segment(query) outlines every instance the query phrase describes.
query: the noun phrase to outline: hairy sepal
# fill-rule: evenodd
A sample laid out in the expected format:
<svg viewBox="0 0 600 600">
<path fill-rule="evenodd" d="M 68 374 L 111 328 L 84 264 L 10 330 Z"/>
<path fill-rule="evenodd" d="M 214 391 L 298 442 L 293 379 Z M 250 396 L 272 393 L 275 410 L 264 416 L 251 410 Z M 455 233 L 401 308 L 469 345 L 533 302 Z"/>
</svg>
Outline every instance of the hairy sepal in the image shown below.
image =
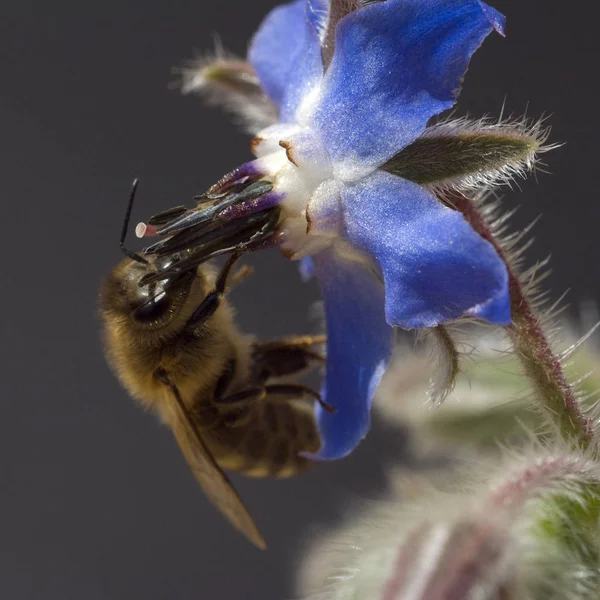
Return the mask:
<svg viewBox="0 0 600 600">
<path fill-rule="evenodd" d="M 200 57 L 190 60 L 181 67 L 173 70 L 181 79 L 173 85 L 181 88 L 183 94 L 195 93 L 201 96 L 211 105 L 222 107 L 234 116 L 245 131 L 252 134 L 278 122 L 278 110 L 261 89 L 259 80 L 250 63 L 226 53 L 218 42 L 214 54 Z"/>
<path fill-rule="evenodd" d="M 411 434 L 411 452 L 420 457 L 441 454 L 447 456 L 449 452 L 463 456 L 483 452 L 498 453 L 498 443 L 510 440 L 511 444 L 520 447 L 529 439 L 525 428 L 538 432 L 543 423 L 538 413 L 531 410 L 529 400 L 523 394 L 523 378 L 518 360 L 503 334 L 496 329 L 488 328 L 478 323 L 469 324 L 458 322 L 443 326 L 453 342 L 451 350 L 427 330 L 420 333 L 419 338 L 425 337 L 423 344 L 400 343 L 378 390 L 374 406 L 387 422 L 407 427 Z M 446 391 L 449 395 L 441 407 L 436 406 L 435 401 L 441 399 Z M 454 362 L 458 360 L 458 374 Z"/>
<path fill-rule="evenodd" d="M 431 404 L 436 407 L 440 406 L 455 387 L 456 380 L 460 372 L 460 353 L 450 328 L 442 324 L 434 328 L 422 330 L 420 336 L 426 345 L 433 370 L 430 380 L 430 386 L 428 392 L 428 398 Z"/>
<path fill-rule="evenodd" d="M 389 172 L 419 184 L 437 189 L 451 189 L 464 190 L 509 183 L 517 177 L 523 177 L 533 170 L 540 154 L 556 146 L 545 145 L 550 131 L 543 124 L 543 120 L 532 122 L 526 119 L 493 123 L 487 119 L 474 121 L 464 118 L 442 122 L 427 128 L 424 134 L 389 160 L 380 168 Z"/>
</svg>

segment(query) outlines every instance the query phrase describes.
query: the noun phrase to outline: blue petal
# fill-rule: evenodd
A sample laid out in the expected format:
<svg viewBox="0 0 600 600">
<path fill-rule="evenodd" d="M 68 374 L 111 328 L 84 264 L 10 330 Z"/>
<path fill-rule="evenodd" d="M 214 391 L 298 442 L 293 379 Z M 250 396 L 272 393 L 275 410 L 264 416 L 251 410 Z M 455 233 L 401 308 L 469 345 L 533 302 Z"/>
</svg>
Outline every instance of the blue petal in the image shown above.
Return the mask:
<svg viewBox="0 0 600 600">
<path fill-rule="evenodd" d="M 509 288 L 508 286 L 502 290 L 500 294 L 488 302 L 469 311 L 469 315 L 475 317 L 494 323 L 507 325 L 511 323 L 511 308 Z"/>
<path fill-rule="evenodd" d="M 322 130 L 328 150 L 337 166 L 337 175 L 343 179 L 354 180 L 372 171 L 420 135 L 429 118 L 454 105 L 471 56 L 492 29 L 500 29 L 504 17 L 479 0 L 388 0 L 368 5 L 345 17 L 338 25 L 334 55 L 323 84 L 322 97 L 313 117 L 315 127 Z"/>
<path fill-rule="evenodd" d="M 300 260 L 299 268 L 301 279 L 305 282 L 309 281 L 314 275 L 314 265 L 311 256 L 306 256 Z"/>
<path fill-rule="evenodd" d="M 494 28 L 500 35 L 504 36 L 504 30 L 506 18 L 500 12 L 486 4 L 482 1 L 478 0 L 481 7 L 490 22 Z"/>
<path fill-rule="evenodd" d="M 326 29 L 329 15 L 330 5 L 329 0 L 306 0 L 306 16 L 309 21 L 321 38 Z"/>
<path fill-rule="evenodd" d="M 268 96 L 278 107 L 281 103 L 289 80 L 290 71 L 303 47 L 306 23 L 305 16 L 305 8 L 306 0 L 298 0 L 289 4 L 277 7 L 270 12 L 264 20 L 254 37 L 249 48 L 248 57 L 259 78 L 261 86 Z"/>
<path fill-rule="evenodd" d="M 385 283 L 385 308 L 387 323 L 407 329 L 435 326 L 445 321 L 463 316 L 470 310 L 481 311 L 480 316 L 496 324 L 507 324 L 511 321 L 508 303 L 508 274 L 504 264 L 492 246 L 475 232 L 459 212 L 442 205 L 433 195 L 418 185 L 388 173 L 377 172 L 358 182 L 341 186 L 341 195 L 347 236 L 350 242 L 374 256 L 381 268 Z M 490 306 L 494 310 L 482 310 L 492 299 L 497 301 Z"/>
<path fill-rule="evenodd" d="M 302 45 L 288 73 L 286 86 L 280 108 L 280 121 L 286 123 L 297 123 L 297 110 L 305 98 L 321 83 L 323 75 L 323 68 L 321 50 L 318 34 L 310 21 L 306 18 L 301 36 Z"/>
<path fill-rule="evenodd" d="M 394 339 L 394 331 L 385 323 L 383 287 L 370 266 L 356 260 L 350 255 L 343 256 L 332 248 L 313 256 L 315 270 L 321 289 L 325 306 L 327 337 L 327 362 L 323 398 L 338 410 L 332 414 L 327 412 L 317 405 L 316 412 L 322 444 L 318 454 L 311 458 L 324 459 L 337 459 L 349 454 L 359 443 L 369 430 L 371 401 L 391 355 Z"/>
</svg>

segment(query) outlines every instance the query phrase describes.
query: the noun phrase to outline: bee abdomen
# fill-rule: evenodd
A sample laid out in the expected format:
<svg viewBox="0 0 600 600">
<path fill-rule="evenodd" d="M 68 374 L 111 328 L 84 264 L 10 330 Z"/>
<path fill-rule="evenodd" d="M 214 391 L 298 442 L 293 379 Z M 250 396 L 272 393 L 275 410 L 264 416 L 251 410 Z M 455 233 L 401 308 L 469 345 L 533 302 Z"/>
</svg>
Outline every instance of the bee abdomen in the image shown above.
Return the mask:
<svg viewBox="0 0 600 600">
<path fill-rule="evenodd" d="M 243 472 L 247 475 L 261 477 L 269 476 L 280 477 L 288 477 L 310 468 L 313 462 L 299 455 L 302 452 L 312 453 L 318 450 L 320 443 L 315 421 L 310 407 L 297 403 L 266 400 L 256 412 L 252 424 L 242 442 L 244 455 L 248 458 Z"/>
</svg>

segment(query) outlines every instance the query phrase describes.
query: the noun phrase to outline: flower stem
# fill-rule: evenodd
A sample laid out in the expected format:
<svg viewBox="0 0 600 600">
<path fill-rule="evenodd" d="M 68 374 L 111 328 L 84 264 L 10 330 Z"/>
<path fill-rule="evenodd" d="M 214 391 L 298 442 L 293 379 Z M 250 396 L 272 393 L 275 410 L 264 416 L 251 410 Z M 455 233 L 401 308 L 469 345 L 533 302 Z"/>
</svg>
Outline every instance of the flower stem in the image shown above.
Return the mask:
<svg viewBox="0 0 600 600">
<path fill-rule="evenodd" d="M 594 428 L 592 422 L 583 413 L 574 388 L 566 379 L 559 357 L 554 352 L 543 329 L 541 321 L 528 299 L 518 275 L 508 259 L 506 252 L 474 202 L 459 192 L 453 192 L 450 197 L 451 204 L 460 211 L 476 232 L 491 243 L 505 264 L 508 272 L 511 301 L 512 323 L 506 329 L 527 375 L 530 379 L 546 416 L 557 428 L 562 438 L 570 445 L 584 449 L 588 448 L 594 438 Z"/>
</svg>

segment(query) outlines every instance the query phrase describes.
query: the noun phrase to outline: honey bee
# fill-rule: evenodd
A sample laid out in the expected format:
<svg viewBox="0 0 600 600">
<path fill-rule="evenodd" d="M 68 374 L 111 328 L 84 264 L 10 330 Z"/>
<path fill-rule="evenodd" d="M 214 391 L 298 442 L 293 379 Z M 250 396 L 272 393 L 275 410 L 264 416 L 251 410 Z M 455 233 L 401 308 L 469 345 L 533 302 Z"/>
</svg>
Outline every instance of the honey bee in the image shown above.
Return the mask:
<svg viewBox="0 0 600 600">
<path fill-rule="evenodd" d="M 264 540 L 223 469 L 257 477 L 288 477 L 303 471 L 314 463 L 300 453 L 314 453 L 320 448 L 320 441 L 312 409 L 306 398 L 322 402 L 318 393 L 299 383 L 273 383 L 271 378 L 294 375 L 325 361 L 315 349 L 324 342 L 324 336 L 307 336 L 260 343 L 239 331 L 234 321 L 234 313 L 225 296 L 231 286 L 245 274 L 242 270 L 232 275 L 232 266 L 247 248 L 239 244 L 219 272 L 205 262 L 190 268 L 187 254 L 173 255 L 167 259 L 140 256 L 125 248 L 124 243 L 137 183 L 136 179 L 131 192 L 120 244 L 127 257 L 114 268 L 102 285 L 99 300 L 107 361 L 125 388 L 145 407 L 153 409 L 170 428 L 195 477 L 212 503 L 257 547 L 266 549 Z M 256 223 L 257 232 L 265 225 Z"/>
</svg>

